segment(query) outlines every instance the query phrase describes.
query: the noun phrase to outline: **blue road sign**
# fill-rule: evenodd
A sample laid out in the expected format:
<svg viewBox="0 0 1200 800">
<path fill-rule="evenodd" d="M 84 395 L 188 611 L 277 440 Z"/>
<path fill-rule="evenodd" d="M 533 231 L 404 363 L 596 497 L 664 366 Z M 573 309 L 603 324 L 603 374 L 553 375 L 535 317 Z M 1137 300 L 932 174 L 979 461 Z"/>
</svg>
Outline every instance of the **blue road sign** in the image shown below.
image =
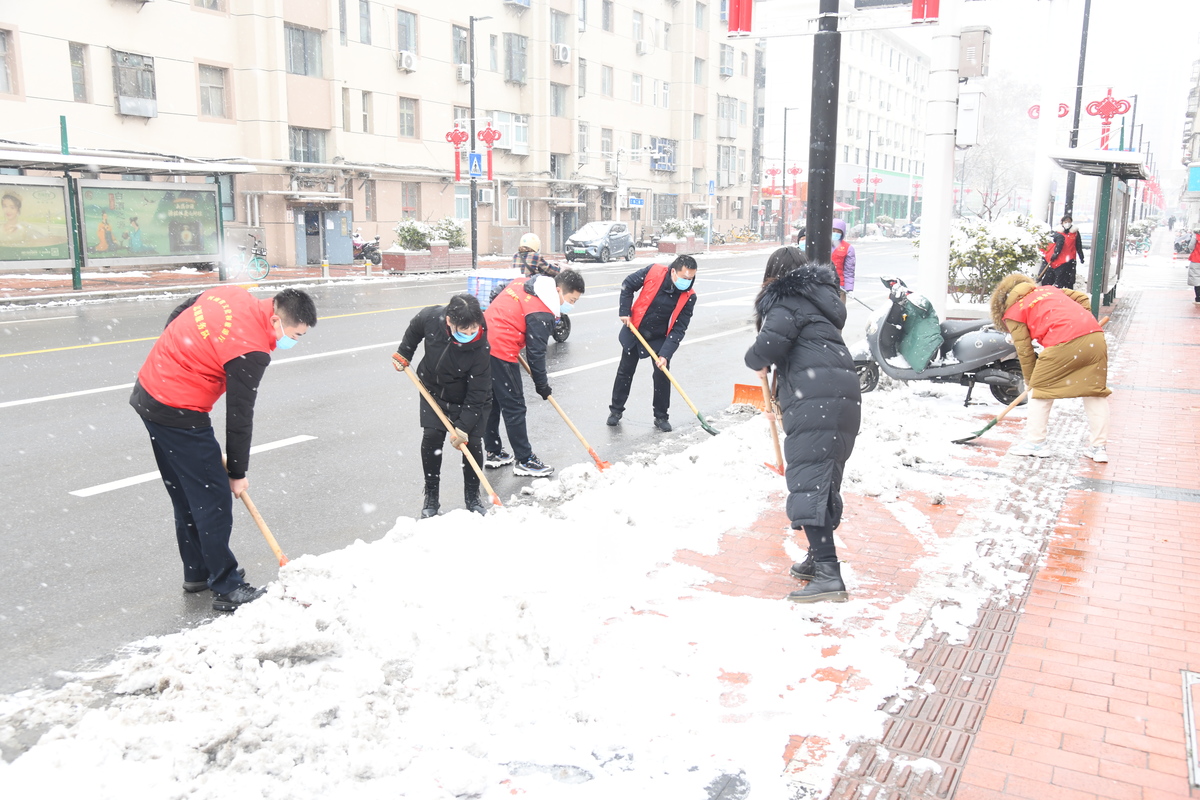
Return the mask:
<svg viewBox="0 0 1200 800">
<path fill-rule="evenodd" d="M 645 203 L 644 199 L 640 198 L 629 198 L 628 203 L 629 207 L 634 208 L 639 208 L 644 207 Z"/>
<path fill-rule="evenodd" d="M 715 181 L 711 179 L 708 183 L 708 196 L 714 196 L 715 192 Z"/>
<path fill-rule="evenodd" d="M 469 160 L 469 177 L 479 178 L 483 176 L 483 154 L 478 152 L 468 152 Z"/>
</svg>

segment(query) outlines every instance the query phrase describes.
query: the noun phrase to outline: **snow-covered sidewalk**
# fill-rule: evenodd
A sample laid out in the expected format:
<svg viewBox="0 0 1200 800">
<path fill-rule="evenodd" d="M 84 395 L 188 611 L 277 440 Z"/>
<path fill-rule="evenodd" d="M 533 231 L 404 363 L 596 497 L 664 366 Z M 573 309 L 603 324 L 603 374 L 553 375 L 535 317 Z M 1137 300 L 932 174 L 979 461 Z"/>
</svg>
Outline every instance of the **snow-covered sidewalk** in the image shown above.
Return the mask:
<svg viewBox="0 0 1200 800">
<path fill-rule="evenodd" d="M 939 630 L 961 639 L 989 599 L 1023 593 L 1027 576 L 1014 567 L 1036 555 L 1054 513 L 1045 509 L 1022 521 L 995 513 L 998 501 L 1015 491 L 999 455 L 1024 416 L 1017 411 L 975 448 L 950 444 L 1001 410 L 995 402 L 964 409 L 962 388 L 886 384 L 864 398 L 864 425 L 846 477 L 847 518 L 838 532 L 852 602 L 801 607 L 782 599 L 796 585 L 787 575 L 788 562 L 803 557 L 803 534 L 790 532 L 781 513 L 783 480 L 762 466 L 772 453 L 764 418 L 745 407 L 732 408 L 716 421 L 721 437 L 694 432 L 683 450 L 647 454 L 599 474 L 591 464 L 571 467 L 485 518 L 458 511 L 424 522 L 403 518 L 380 540 L 290 562 L 264 599 L 199 628 L 141 641 L 130 655 L 52 691 L 24 692 L 0 699 L 0 743 L 11 763 L 0 762 L 0 783 L 9 797 L 64 796 L 82 791 L 92 798 L 218 798 L 231 793 L 268 798 L 640 797 L 701 798 L 722 782 L 754 787 L 754 797 L 824 796 L 852 741 L 878 737 L 887 699 L 906 694 L 918 678 L 902 657 Z"/>
</svg>

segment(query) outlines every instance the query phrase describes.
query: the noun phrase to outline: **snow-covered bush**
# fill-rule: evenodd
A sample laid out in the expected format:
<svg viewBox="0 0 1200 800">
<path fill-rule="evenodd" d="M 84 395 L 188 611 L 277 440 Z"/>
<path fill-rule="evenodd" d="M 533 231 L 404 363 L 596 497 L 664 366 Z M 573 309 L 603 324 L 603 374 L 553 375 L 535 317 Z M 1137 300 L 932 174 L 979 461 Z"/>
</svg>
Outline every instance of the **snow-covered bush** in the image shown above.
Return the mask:
<svg viewBox="0 0 1200 800">
<path fill-rule="evenodd" d="M 397 244 L 404 250 L 428 250 L 431 241 L 447 241 L 451 248 L 467 247 L 464 226 L 450 216 L 431 224 L 412 219 L 401 220 L 394 228 L 397 238 Z"/>
<path fill-rule="evenodd" d="M 896 222 L 892 217 L 885 215 L 876 215 L 874 222 L 879 225 L 884 226 L 888 226 L 892 225 Z"/>
<path fill-rule="evenodd" d="M 1130 239 L 1138 239 L 1149 238 L 1156 226 L 1156 222 L 1149 219 L 1137 220 L 1129 224 L 1127 230 L 1127 237 Z"/>
<path fill-rule="evenodd" d="M 432 225 L 434 239 L 448 241 L 450 248 L 462 248 L 467 246 L 465 227 L 457 220 L 451 217 L 446 217 Z"/>
<path fill-rule="evenodd" d="M 662 224 L 663 234 L 680 238 L 691 236 L 699 237 L 704 235 L 706 227 L 706 221 L 702 218 L 697 217 L 689 219 L 683 219 L 673 218 L 665 220 Z"/>
<path fill-rule="evenodd" d="M 1040 273 L 1043 262 L 1042 253 L 1051 240 L 1051 232 L 1048 226 L 1027 216 L 1015 215 L 992 221 L 980 219 L 957 219 L 951 227 L 948 281 L 950 292 L 956 301 L 966 296 L 975 301 L 985 301 L 1001 278 L 1013 272 L 1024 272 L 1035 277 Z M 917 239 L 913 244 L 919 248 L 921 240 Z"/>
</svg>

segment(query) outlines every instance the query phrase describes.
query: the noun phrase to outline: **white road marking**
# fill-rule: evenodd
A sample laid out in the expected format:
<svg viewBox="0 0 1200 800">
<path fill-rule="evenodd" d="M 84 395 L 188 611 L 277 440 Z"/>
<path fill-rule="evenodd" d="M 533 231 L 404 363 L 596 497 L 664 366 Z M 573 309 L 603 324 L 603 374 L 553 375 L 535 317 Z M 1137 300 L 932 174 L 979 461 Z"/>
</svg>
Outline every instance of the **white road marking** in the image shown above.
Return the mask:
<svg viewBox="0 0 1200 800">
<path fill-rule="evenodd" d="M 69 492 L 70 496 L 87 497 L 155 480 L 161 478 L 158 470 L 151 472 L 79 490 Z M 307 441 L 318 438 L 310 435 L 300 435 L 286 439 L 260 445 L 253 446 L 249 451 L 251 455 Z"/>
<path fill-rule="evenodd" d="M 104 392 L 132 388 L 134 383 L 118 385 L 58 394 L 47 396 L 10 401 L 0 403 L 0 408 L 3 408 L 80 396 Z"/>
<path fill-rule="evenodd" d="M 5 325 L 18 325 L 23 323 L 45 321 L 65 319 L 71 319 L 78 318 L 78 315 L 67 315 L 65 316 L 61 316 L 41 318 L 25 319 L 19 319 L 2 322 L 0 324 Z"/>
<path fill-rule="evenodd" d="M 566 369 L 548 373 L 548 377 L 556 377 L 575 373 L 619 362 L 619 357 L 614 357 Z M 752 326 L 747 326 L 698 337 L 685 339 L 680 346 L 685 346 L 708 340 L 753 330 Z"/>
</svg>

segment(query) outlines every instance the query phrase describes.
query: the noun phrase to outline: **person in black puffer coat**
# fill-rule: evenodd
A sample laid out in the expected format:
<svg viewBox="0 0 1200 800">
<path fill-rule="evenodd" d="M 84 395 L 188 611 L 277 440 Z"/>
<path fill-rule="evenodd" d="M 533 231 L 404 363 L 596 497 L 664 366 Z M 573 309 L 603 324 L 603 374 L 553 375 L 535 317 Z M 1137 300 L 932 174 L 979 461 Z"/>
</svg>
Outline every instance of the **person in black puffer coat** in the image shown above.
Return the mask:
<svg viewBox="0 0 1200 800">
<path fill-rule="evenodd" d="M 465 443 L 478 464 L 483 465 L 483 433 L 491 402 L 491 362 L 485 319 L 477 298 L 467 294 L 454 295 L 446 306 L 425 307 L 411 320 L 397 351 L 392 357 L 397 370 L 408 368 L 418 344 L 424 340 L 426 354 L 416 368 L 416 373 L 456 430 L 449 443 L 457 450 Z M 440 507 L 439 495 L 442 452 L 448 431 L 423 396 L 420 402 L 419 420 L 424 432 L 420 450 L 424 475 L 424 493 L 423 518 L 436 516 Z M 462 463 L 466 508 L 484 515 L 486 508 L 479 498 L 480 480 L 464 454 Z"/>
<path fill-rule="evenodd" d="M 779 378 L 778 395 L 783 418 L 788 496 L 786 508 L 793 529 L 804 529 L 810 544 L 807 558 L 791 568 L 793 576 L 810 582 L 804 588 L 790 594 L 789 599 L 799 602 L 848 599 L 841 576 L 832 531 L 840 524 L 843 508 L 840 490 L 845 464 L 852 452 L 861 422 L 861 392 L 853 361 L 840 333 L 848 314 L 840 295 L 837 274 L 833 266 L 808 264 L 805 255 L 793 246 L 777 249 L 768 260 L 763 287 L 756 301 L 758 336 L 744 357 L 747 366 L 765 377 L 770 366 L 775 365 Z"/>
</svg>

